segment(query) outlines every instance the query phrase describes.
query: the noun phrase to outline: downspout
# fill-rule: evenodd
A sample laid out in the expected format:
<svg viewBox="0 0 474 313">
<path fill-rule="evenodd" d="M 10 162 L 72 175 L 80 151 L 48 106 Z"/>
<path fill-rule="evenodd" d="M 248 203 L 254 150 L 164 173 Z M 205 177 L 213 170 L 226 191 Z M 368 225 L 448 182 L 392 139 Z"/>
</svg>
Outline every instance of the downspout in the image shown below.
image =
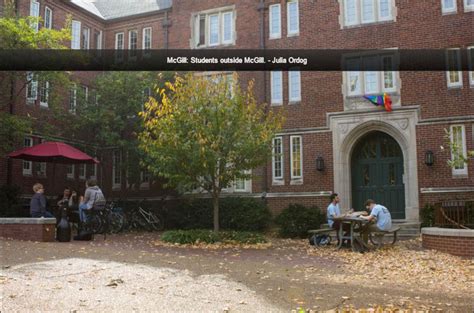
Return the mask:
<svg viewBox="0 0 474 313">
<path fill-rule="evenodd" d="M 169 20 L 168 11 L 169 10 L 165 11 L 165 17 L 162 23 L 162 27 L 164 28 L 164 49 L 168 49 L 169 47 L 169 28 L 171 25 L 171 21 Z"/>
<path fill-rule="evenodd" d="M 260 40 L 259 49 L 265 52 L 266 48 L 265 35 L 265 0 L 260 0 L 257 8 L 260 14 L 260 21 L 259 25 L 260 31 Z M 268 191 L 268 169 L 269 163 L 267 159 L 263 173 L 262 186 L 262 199 L 266 202 L 266 195 Z M 262 70 L 263 92 L 263 103 L 267 104 L 267 72 Z M 265 109 L 265 113 L 268 114 L 269 108 L 267 105 Z"/>
</svg>

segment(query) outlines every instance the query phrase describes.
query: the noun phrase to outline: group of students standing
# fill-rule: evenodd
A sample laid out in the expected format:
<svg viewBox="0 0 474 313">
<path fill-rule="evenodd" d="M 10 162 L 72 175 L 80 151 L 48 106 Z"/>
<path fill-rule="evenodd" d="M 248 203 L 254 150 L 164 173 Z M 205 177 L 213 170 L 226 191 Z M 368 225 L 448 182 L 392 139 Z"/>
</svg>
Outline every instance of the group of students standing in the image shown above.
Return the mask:
<svg viewBox="0 0 474 313">
<path fill-rule="evenodd" d="M 67 208 L 73 212 L 77 211 L 81 222 L 86 221 L 86 211 L 91 209 L 99 204 L 103 205 L 106 201 L 102 190 L 98 187 L 96 178 L 87 180 L 85 185 L 86 189 L 84 195 L 79 197 L 76 191 L 68 187 L 64 189 L 63 195 L 58 197 L 57 206 L 60 208 Z M 37 182 L 33 187 L 34 194 L 30 202 L 30 213 L 31 217 L 40 217 L 51 218 L 56 216 L 47 209 L 47 200 L 44 194 L 44 186 Z"/>
</svg>

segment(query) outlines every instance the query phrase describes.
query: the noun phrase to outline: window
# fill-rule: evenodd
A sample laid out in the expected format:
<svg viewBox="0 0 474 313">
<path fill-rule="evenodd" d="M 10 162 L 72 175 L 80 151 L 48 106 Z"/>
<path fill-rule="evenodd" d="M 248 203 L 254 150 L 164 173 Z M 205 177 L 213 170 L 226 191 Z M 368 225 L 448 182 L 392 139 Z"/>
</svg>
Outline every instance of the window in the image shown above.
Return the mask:
<svg viewBox="0 0 474 313">
<path fill-rule="evenodd" d="M 40 14 L 40 3 L 36 1 L 32 0 L 30 3 L 30 16 L 37 18 L 39 18 Z M 36 31 L 40 30 L 39 29 L 39 20 L 37 20 L 31 24 L 32 29 Z"/>
<path fill-rule="evenodd" d="M 272 105 L 281 105 L 283 102 L 283 93 L 282 89 L 283 85 L 283 76 L 282 71 L 272 71 L 271 74 L 271 101 Z"/>
<path fill-rule="evenodd" d="M 234 180 L 233 185 L 234 189 L 232 190 L 235 192 L 251 192 L 251 180 L 248 180 L 240 178 Z M 251 171 L 247 170 L 243 172 L 245 173 L 243 174 L 251 174 Z"/>
<path fill-rule="evenodd" d="M 38 176 L 42 177 L 46 177 L 46 163 L 44 162 L 39 162 L 41 163 L 36 163 L 36 171 Z"/>
<path fill-rule="evenodd" d="M 32 175 L 32 162 L 30 161 L 23 161 L 22 164 L 22 169 L 23 175 Z M 33 145 L 33 139 L 30 137 L 25 137 L 24 140 L 24 147 L 32 147 Z"/>
<path fill-rule="evenodd" d="M 81 22 L 73 20 L 71 26 L 72 30 L 71 39 L 71 49 L 81 49 Z"/>
<path fill-rule="evenodd" d="M 452 13 L 457 12 L 457 7 L 456 0 L 441 0 L 442 9 L 442 13 Z"/>
<path fill-rule="evenodd" d="M 474 0 L 464 0 L 464 11 L 466 12 L 470 11 L 474 11 Z"/>
<path fill-rule="evenodd" d="M 462 85 L 461 59 L 460 53 L 460 49 L 448 49 L 446 54 L 448 71 L 447 72 L 447 81 L 448 87 L 461 87 Z"/>
<path fill-rule="evenodd" d="M 274 5 L 270 5 L 269 9 L 270 11 L 270 15 L 269 19 L 270 25 L 269 24 L 270 30 L 270 39 L 282 38 L 281 37 L 281 8 L 280 4 L 276 4 Z"/>
<path fill-rule="evenodd" d="M 81 94 L 82 92 L 81 96 L 83 99 L 84 103 L 87 103 L 88 101 L 89 91 L 87 86 L 83 85 L 81 87 Z"/>
<path fill-rule="evenodd" d="M 82 30 L 82 49 L 86 50 L 90 48 L 90 29 L 86 27 L 85 26 Z"/>
<path fill-rule="evenodd" d="M 351 26 L 385 21 L 389 21 L 394 19 L 392 12 L 393 0 L 345 0 L 342 2 L 343 8 L 342 12 L 344 15 L 343 21 L 345 26 Z"/>
<path fill-rule="evenodd" d="M 75 175 L 75 165 L 70 164 L 66 166 L 66 178 L 69 179 L 74 179 Z"/>
<path fill-rule="evenodd" d="M 52 10 L 48 7 L 46 5 L 45 9 L 44 18 L 44 24 L 45 28 L 50 29 L 52 29 Z"/>
<path fill-rule="evenodd" d="M 97 31 L 94 33 L 94 37 L 95 47 L 97 50 L 101 50 L 102 48 L 102 39 L 103 35 L 102 31 Z"/>
<path fill-rule="evenodd" d="M 289 1 L 287 4 L 287 28 L 288 26 L 287 32 L 288 36 L 295 35 L 299 34 L 299 4 L 298 0 L 292 0 L 294 1 Z"/>
<path fill-rule="evenodd" d="M 351 58 L 346 59 L 346 74 L 347 95 L 350 96 L 373 95 L 388 92 L 394 93 L 398 91 L 396 82 L 397 78 L 395 68 L 395 60 L 393 55 L 388 54 L 386 55 L 376 55 Z M 378 69 L 379 67 L 383 69 L 383 71 L 376 71 L 373 69 Z"/>
<path fill-rule="evenodd" d="M 27 102 L 34 102 L 37 98 L 37 94 L 38 84 L 34 76 L 33 72 L 27 72 L 27 89 L 26 87 L 27 92 L 26 99 L 27 97 Z"/>
<path fill-rule="evenodd" d="M 69 111 L 74 114 L 76 113 L 77 101 L 77 90 L 76 86 L 74 86 L 70 89 L 69 96 Z"/>
<path fill-rule="evenodd" d="M 44 107 L 48 107 L 49 91 L 49 82 L 47 81 L 42 81 L 40 84 L 39 88 L 39 92 L 40 106 Z"/>
<path fill-rule="evenodd" d="M 113 159 L 112 178 L 112 184 L 113 189 L 120 189 L 122 180 L 121 179 L 121 155 L 120 151 L 114 151 L 113 154 Z"/>
<path fill-rule="evenodd" d="M 143 46 L 143 50 L 150 50 L 152 46 L 152 28 L 150 27 L 143 29 L 143 38 L 142 42 Z"/>
<path fill-rule="evenodd" d="M 451 159 L 454 163 L 454 166 L 452 170 L 453 175 L 468 175 L 468 170 L 467 163 L 465 163 L 462 157 L 466 158 L 467 156 L 466 138 L 464 125 L 452 125 L 450 128 L 451 142 L 453 146 L 455 146 L 457 151 L 451 151 Z"/>
<path fill-rule="evenodd" d="M 293 102 L 300 102 L 301 100 L 301 72 L 299 71 L 289 71 L 289 81 L 288 79 L 289 87 L 289 99 L 290 103 Z"/>
<path fill-rule="evenodd" d="M 235 44 L 235 16 L 234 11 L 230 11 L 225 9 L 223 10 L 204 14 L 204 13 L 196 15 L 194 22 L 194 43 L 195 47 L 215 46 L 222 45 L 228 45 Z"/>
<path fill-rule="evenodd" d="M 97 164 L 94 164 L 92 168 L 92 173 L 91 178 L 97 179 L 98 168 Z"/>
<path fill-rule="evenodd" d="M 85 164 L 81 164 L 79 165 L 78 166 L 78 173 L 79 171 L 78 175 L 79 179 L 83 180 L 87 179 L 86 178 L 87 169 Z"/>
<path fill-rule="evenodd" d="M 131 30 L 133 31 L 129 31 L 129 45 L 130 55 L 128 55 L 132 58 L 136 58 L 137 54 L 137 46 L 138 34 L 136 30 Z"/>
<path fill-rule="evenodd" d="M 302 173 L 302 137 L 300 136 L 290 136 L 290 162 L 291 170 L 290 168 L 291 178 L 293 180 L 301 180 L 303 176 Z"/>
<path fill-rule="evenodd" d="M 282 137 L 276 137 L 273 141 L 273 145 L 272 166 L 272 171 L 273 181 L 282 181 L 284 177 L 283 156 L 283 144 Z"/>
<path fill-rule="evenodd" d="M 474 87 L 474 46 L 470 46 L 472 47 L 468 47 L 469 66 L 469 78 L 470 86 L 473 87 Z"/>
<path fill-rule="evenodd" d="M 124 48 L 124 33 L 116 33 L 115 38 L 115 50 L 119 50 L 116 53 L 116 59 L 118 60 L 122 60 L 123 58 L 123 51 L 122 51 Z"/>
</svg>

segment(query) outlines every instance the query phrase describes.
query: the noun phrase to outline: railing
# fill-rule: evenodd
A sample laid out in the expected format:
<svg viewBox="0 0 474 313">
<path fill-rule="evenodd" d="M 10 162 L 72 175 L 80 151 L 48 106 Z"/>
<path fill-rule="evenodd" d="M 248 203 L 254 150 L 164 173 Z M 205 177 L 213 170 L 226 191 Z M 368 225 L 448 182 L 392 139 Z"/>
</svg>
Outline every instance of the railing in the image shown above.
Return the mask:
<svg viewBox="0 0 474 313">
<path fill-rule="evenodd" d="M 467 229 L 474 228 L 474 207 L 471 201 L 462 201 L 457 200 L 453 201 L 445 201 L 440 204 L 436 205 L 435 210 L 435 226 L 439 227 L 448 228 L 460 228 Z"/>
</svg>

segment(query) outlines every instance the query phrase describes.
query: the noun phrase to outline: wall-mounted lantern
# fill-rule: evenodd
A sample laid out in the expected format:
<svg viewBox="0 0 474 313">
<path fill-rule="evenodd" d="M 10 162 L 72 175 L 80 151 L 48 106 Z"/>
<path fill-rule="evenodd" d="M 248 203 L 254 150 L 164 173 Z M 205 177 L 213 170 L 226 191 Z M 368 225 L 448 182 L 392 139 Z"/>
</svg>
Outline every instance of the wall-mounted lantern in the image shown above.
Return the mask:
<svg viewBox="0 0 474 313">
<path fill-rule="evenodd" d="M 434 163 L 434 153 L 430 150 L 429 150 L 425 152 L 425 164 L 428 166 L 432 166 Z"/>
<path fill-rule="evenodd" d="M 323 157 L 319 156 L 318 156 L 316 160 L 316 167 L 317 171 L 323 171 L 324 169 L 324 161 Z"/>
</svg>

